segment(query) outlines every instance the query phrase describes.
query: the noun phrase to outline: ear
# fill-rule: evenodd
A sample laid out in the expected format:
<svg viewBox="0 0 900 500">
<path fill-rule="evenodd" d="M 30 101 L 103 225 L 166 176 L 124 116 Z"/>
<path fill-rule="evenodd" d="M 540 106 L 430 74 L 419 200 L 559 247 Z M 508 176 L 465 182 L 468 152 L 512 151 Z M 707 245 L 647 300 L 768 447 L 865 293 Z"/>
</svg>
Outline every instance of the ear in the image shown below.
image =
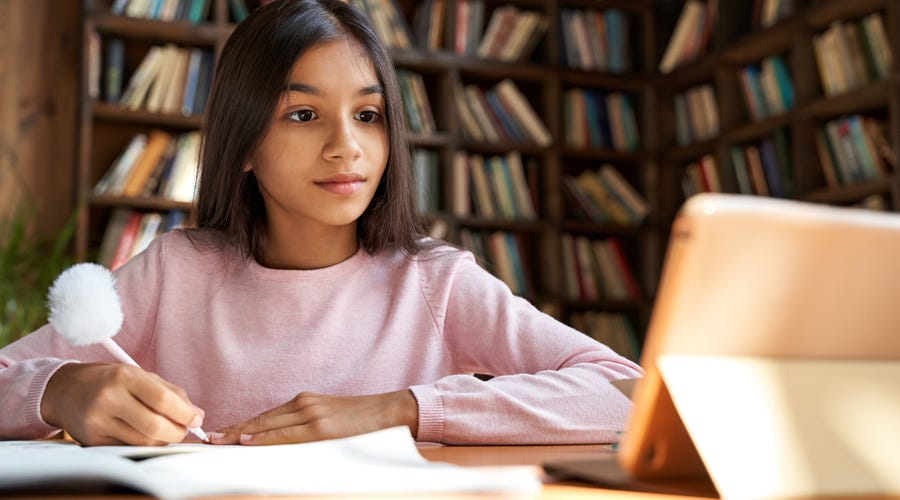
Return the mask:
<svg viewBox="0 0 900 500">
<path fill-rule="evenodd" d="M 242 172 L 246 173 L 252 170 L 252 166 L 251 163 L 247 162 L 242 168 Z"/>
</svg>

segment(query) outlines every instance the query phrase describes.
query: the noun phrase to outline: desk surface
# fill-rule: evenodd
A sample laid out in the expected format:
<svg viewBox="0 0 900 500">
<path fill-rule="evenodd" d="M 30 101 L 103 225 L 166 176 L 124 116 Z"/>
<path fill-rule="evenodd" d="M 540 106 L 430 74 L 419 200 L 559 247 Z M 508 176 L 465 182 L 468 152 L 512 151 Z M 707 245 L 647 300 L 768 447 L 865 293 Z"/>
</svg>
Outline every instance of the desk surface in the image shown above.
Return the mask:
<svg viewBox="0 0 900 500">
<path fill-rule="evenodd" d="M 422 444 L 419 448 L 423 456 L 430 460 L 450 463 L 467 466 L 520 465 L 534 466 L 537 474 L 542 474 L 541 464 L 548 461 L 589 459 L 613 455 L 610 447 L 602 445 L 543 446 L 444 446 L 428 444 Z M 601 494 L 605 499 L 652 500 L 663 498 L 667 500 L 698 500 L 694 497 L 664 496 L 644 493 L 608 490 L 585 483 L 560 481 L 544 476 L 545 485 L 539 494 L 466 495 L 458 494 L 405 496 L 401 498 L 455 499 L 480 499 L 501 498 L 505 500 L 523 499 L 536 500 L 579 499 L 596 498 Z M 141 495 L 51 495 L 29 496 L 28 500 L 139 500 L 149 498 Z M 250 497 L 226 497 L 230 500 L 260 500 L 266 497 L 252 496 Z M 330 496 L 321 498 L 331 500 L 361 498 L 357 496 Z M 283 500 L 289 498 L 302 498 L 307 499 L 316 497 L 285 497 L 268 497 Z M 371 498 L 394 498 L 396 495 L 386 496 L 382 495 Z"/>
</svg>

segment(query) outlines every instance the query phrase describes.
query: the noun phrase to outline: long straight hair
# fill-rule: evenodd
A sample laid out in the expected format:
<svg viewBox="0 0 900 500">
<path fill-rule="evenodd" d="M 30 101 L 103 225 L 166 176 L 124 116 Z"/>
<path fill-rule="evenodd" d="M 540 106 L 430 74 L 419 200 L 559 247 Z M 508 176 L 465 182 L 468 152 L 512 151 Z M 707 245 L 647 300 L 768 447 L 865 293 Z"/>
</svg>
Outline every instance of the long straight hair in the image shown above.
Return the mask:
<svg viewBox="0 0 900 500">
<path fill-rule="evenodd" d="M 291 71 L 298 58 L 313 47 L 332 41 L 349 39 L 359 44 L 372 63 L 380 85 L 384 89 L 386 125 L 390 149 L 386 167 L 372 201 L 358 220 L 357 231 L 361 246 L 371 255 L 391 247 L 413 255 L 422 250 L 421 234 L 417 223 L 413 175 L 398 84 L 392 62 L 367 19 L 351 6 L 339 0 L 280 0 L 259 8 L 238 25 L 226 43 L 216 69 L 207 104 L 205 130 L 201 151 L 199 188 L 194 224 L 198 230 L 210 229 L 220 232 L 228 243 L 236 245 L 247 256 L 258 257 L 266 236 L 266 211 L 255 174 L 243 170 L 267 131 L 278 103 L 287 87 Z"/>
</svg>

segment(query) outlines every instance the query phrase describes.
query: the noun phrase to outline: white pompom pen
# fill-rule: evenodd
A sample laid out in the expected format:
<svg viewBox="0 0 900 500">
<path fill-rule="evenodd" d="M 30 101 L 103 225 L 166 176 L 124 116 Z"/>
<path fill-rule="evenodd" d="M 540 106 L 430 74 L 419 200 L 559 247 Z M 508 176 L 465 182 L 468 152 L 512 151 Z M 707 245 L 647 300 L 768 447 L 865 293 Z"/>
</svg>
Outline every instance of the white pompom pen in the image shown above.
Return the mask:
<svg viewBox="0 0 900 500">
<path fill-rule="evenodd" d="M 81 263 L 68 268 L 55 279 L 48 293 L 49 303 L 49 323 L 74 346 L 101 344 L 122 363 L 134 366 L 139 366 L 112 338 L 121 328 L 124 316 L 121 307 L 121 303 L 115 287 L 115 278 L 107 268 L 94 263 Z M 204 442 L 209 442 L 207 435 L 200 427 L 193 427 L 188 430 Z"/>
</svg>

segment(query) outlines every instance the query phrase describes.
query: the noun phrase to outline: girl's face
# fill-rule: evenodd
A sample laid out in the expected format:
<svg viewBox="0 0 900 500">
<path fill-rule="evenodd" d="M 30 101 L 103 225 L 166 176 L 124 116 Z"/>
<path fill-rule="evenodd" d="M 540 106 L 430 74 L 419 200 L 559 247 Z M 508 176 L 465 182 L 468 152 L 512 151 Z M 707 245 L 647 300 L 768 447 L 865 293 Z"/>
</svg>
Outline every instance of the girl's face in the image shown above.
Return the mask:
<svg viewBox="0 0 900 500">
<path fill-rule="evenodd" d="M 269 231 L 287 231 L 293 234 L 330 234 L 334 230 L 355 232 L 356 221 L 372 200 L 387 163 L 389 148 L 385 119 L 385 100 L 373 66 L 361 47 L 352 40 L 338 40 L 314 47 L 303 54 L 295 63 L 286 89 L 263 140 L 244 169 L 255 172 L 267 211 Z"/>
</svg>

